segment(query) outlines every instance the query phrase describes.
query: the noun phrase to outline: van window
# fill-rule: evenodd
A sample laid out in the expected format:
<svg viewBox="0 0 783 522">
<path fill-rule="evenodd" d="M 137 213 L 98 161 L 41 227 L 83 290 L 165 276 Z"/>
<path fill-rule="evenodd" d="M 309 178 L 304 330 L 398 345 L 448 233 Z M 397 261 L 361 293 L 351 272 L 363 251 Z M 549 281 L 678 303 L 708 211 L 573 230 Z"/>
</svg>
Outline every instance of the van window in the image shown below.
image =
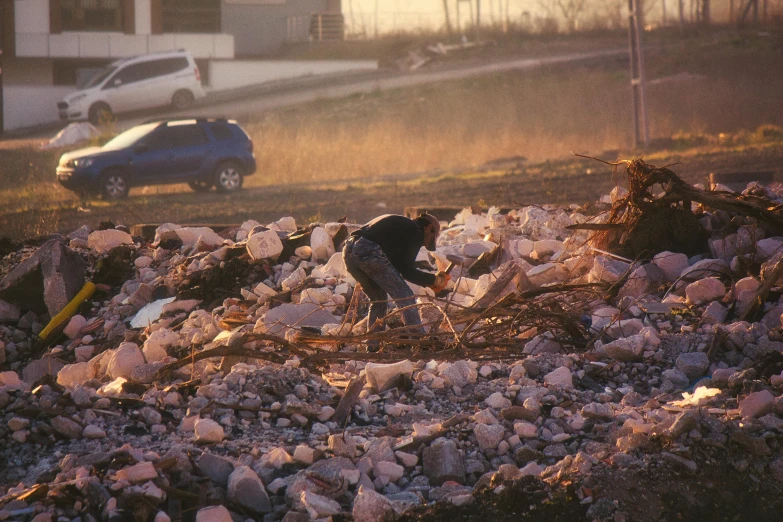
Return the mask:
<svg viewBox="0 0 783 522">
<path fill-rule="evenodd" d="M 148 79 L 154 76 L 154 69 L 149 62 L 141 63 L 129 65 L 118 71 L 107 83 L 103 89 L 116 87 L 116 81 L 120 79 L 121 85 L 125 85 Z"/>
<path fill-rule="evenodd" d="M 155 71 L 155 76 L 165 75 L 175 73 L 188 68 L 189 64 L 187 58 L 183 57 L 179 57 L 175 58 L 170 58 L 158 60 L 150 63 Z"/>
<path fill-rule="evenodd" d="M 178 125 L 176 126 L 168 127 L 168 134 L 172 142 L 174 147 L 189 147 L 202 145 L 207 143 L 208 141 L 206 134 L 200 126 L 196 125 Z"/>
</svg>

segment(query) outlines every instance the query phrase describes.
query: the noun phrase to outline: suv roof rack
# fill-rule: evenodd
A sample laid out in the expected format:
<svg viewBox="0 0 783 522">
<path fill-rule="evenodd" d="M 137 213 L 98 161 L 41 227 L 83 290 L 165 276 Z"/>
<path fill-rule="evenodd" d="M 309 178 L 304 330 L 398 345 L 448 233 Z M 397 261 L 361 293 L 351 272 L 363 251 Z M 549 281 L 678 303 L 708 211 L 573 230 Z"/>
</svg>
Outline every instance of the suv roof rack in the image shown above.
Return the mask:
<svg viewBox="0 0 783 522">
<path fill-rule="evenodd" d="M 210 121 L 219 122 L 217 121 L 223 122 L 230 121 L 226 118 L 221 116 L 216 117 L 194 116 L 181 116 L 183 117 L 169 118 L 157 118 L 148 120 L 143 122 L 143 124 L 160 123 L 166 123 L 182 121 L 193 120 L 200 122 L 206 122 Z"/>
</svg>

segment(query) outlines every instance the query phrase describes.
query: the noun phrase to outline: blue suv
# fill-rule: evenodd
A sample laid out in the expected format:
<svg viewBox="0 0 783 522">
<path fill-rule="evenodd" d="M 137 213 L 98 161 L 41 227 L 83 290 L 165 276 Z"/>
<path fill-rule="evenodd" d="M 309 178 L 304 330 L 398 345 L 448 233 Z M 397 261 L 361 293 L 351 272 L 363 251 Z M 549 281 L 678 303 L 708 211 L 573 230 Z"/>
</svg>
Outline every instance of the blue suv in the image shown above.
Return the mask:
<svg viewBox="0 0 783 522">
<path fill-rule="evenodd" d="M 62 186 L 80 194 L 98 193 L 107 199 L 119 199 L 127 197 L 130 187 L 185 182 L 196 192 L 209 191 L 213 185 L 218 192 L 229 193 L 240 190 L 245 176 L 255 173 L 256 167 L 252 141 L 235 121 L 215 118 L 202 119 L 183 119 L 147 122 L 123 132 L 101 147 L 91 147 L 62 154 L 56 171 L 57 179 Z"/>
</svg>

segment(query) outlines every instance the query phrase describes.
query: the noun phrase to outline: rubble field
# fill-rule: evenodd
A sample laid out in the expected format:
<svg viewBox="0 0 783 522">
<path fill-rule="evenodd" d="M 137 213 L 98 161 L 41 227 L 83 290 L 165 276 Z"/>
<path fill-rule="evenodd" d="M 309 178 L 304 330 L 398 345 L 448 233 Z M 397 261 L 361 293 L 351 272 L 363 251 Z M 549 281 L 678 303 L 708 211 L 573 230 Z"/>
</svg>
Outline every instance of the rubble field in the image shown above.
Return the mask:
<svg viewBox="0 0 783 522">
<path fill-rule="evenodd" d="M 421 251 L 417 263 L 429 271 L 451 269 L 452 282 L 441 294 L 412 285 L 426 333 L 407 333 L 393 306 L 384 332 L 367 333 L 366 299 L 342 263 L 341 244 L 360 225 L 345 222 L 298 224 L 289 216 L 265 225 L 251 220 L 225 231 L 164 224 L 148 242 L 111 223 L 36 239 L 9 251 L 0 263 L 0 467 L 0 520 L 45 522 L 134 521 L 294 521 L 535 520 L 573 521 L 779 520 L 783 501 L 783 329 L 783 186 L 752 183 L 740 194 L 721 186 L 691 186 L 667 169 L 633 161 L 624 163 L 627 183 L 591 206 L 526 206 L 503 214 L 494 208 L 481 215 L 465 209 L 444 225 L 436 252 Z M 380 352 L 367 353 L 367 340 L 381 341 Z"/>
</svg>

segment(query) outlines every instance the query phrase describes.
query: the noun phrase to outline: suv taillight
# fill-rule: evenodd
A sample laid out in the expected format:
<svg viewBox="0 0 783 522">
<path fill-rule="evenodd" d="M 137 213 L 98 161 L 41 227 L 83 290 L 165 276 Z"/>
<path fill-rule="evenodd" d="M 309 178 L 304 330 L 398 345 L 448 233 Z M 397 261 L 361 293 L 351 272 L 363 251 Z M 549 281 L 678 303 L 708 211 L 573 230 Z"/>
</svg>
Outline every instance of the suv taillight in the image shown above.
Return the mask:
<svg viewBox="0 0 783 522">
<path fill-rule="evenodd" d="M 200 82 L 201 80 L 200 72 L 198 67 L 196 66 L 194 69 L 195 76 L 196 80 Z"/>
</svg>

